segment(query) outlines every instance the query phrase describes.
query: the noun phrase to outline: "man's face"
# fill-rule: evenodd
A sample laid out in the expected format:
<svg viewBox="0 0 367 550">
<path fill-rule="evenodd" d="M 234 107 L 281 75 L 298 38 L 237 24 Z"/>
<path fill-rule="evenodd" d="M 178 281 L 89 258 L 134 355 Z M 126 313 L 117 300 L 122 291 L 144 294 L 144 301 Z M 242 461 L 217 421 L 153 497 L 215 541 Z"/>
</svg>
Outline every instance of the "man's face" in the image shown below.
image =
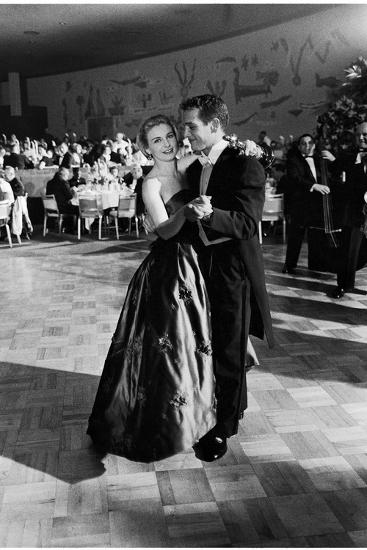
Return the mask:
<svg viewBox="0 0 367 550">
<path fill-rule="evenodd" d="M 367 122 L 364 122 L 357 127 L 357 145 L 358 145 L 360 149 L 367 149 Z"/>
<path fill-rule="evenodd" d="M 131 170 L 131 172 L 133 176 L 134 179 L 139 179 L 143 174 L 141 166 L 133 166 Z"/>
<path fill-rule="evenodd" d="M 313 140 L 310 136 L 306 136 L 302 138 L 301 139 L 298 146 L 298 147 L 303 156 L 313 155 L 315 145 Z"/>
<path fill-rule="evenodd" d="M 67 181 L 69 178 L 69 170 L 66 168 L 62 168 L 59 172 L 59 178 L 64 181 Z"/>
<path fill-rule="evenodd" d="M 191 109 L 183 112 L 183 121 L 185 130 L 184 133 L 184 137 L 188 139 L 191 145 L 193 151 L 202 151 L 206 152 L 206 150 L 211 148 L 214 144 L 216 140 L 215 134 L 213 131 L 212 123 L 205 124 L 199 117 L 199 109 Z"/>
<path fill-rule="evenodd" d="M 4 171 L 5 173 L 5 178 L 8 182 L 15 178 L 15 171 L 13 167 L 7 166 Z"/>
</svg>

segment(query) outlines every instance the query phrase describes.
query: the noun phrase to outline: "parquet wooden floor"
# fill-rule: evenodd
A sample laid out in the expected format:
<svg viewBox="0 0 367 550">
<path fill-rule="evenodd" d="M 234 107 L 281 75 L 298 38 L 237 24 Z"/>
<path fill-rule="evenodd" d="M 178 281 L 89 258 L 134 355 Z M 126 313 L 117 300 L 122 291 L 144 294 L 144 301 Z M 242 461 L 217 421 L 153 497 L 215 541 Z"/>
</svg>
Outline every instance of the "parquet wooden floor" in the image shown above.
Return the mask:
<svg viewBox="0 0 367 550">
<path fill-rule="evenodd" d="M 337 302 L 326 296 L 336 282 L 333 275 L 307 271 L 304 249 L 298 277 L 280 274 L 285 250 L 282 244 L 264 242 L 266 273 L 278 346 L 270 352 L 262 342 L 254 341 L 262 365 L 249 373 L 249 406 L 238 435 L 230 440 L 229 453 L 218 462 L 209 464 L 198 461 L 192 451 L 149 465 L 136 463 L 111 455 L 102 458 L 93 450 L 85 430 L 103 363 L 130 278 L 147 251 L 146 242 L 132 239 L 100 241 L 48 234 L 45 240 L 40 236 L 11 250 L 0 242 L 1 283 L 0 370 L 0 547 L 366 547 L 367 539 L 367 295 L 349 294 Z M 358 287 L 367 291 L 367 269 L 357 274 Z"/>
</svg>

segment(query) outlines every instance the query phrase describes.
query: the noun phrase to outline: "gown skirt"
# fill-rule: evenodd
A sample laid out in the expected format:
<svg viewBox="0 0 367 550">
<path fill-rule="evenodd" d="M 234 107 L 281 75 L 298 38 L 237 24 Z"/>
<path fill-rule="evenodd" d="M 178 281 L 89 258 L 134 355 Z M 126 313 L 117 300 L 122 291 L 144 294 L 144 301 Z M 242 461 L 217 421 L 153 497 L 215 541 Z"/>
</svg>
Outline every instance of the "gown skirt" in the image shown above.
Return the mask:
<svg viewBox="0 0 367 550">
<path fill-rule="evenodd" d="M 87 430 L 96 446 L 106 451 L 139 462 L 150 462 L 163 459 L 191 448 L 194 443 L 216 424 L 215 381 L 213 371 L 211 337 L 210 311 L 206 289 L 195 252 L 188 239 L 179 236 L 169 240 L 158 239 L 152 246 L 151 251 L 137 270 L 130 283 L 122 310 L 104 366 Z"/>
</svg>

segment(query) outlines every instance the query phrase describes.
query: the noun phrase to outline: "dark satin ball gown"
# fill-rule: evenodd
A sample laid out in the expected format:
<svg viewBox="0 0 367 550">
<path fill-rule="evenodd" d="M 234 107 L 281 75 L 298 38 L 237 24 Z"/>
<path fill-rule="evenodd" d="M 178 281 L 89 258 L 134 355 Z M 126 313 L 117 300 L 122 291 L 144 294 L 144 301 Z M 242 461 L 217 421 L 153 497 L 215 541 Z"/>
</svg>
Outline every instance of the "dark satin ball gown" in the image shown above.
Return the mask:
<svg viewBox="0 0 367 550">
<path fill-rule="evenodd" d="M 215 411 L 214 382 L 211 347 L 210 311 L 206 289 L 199 267 L 196 253 L 190 243 L 190 224 L 186 224 L 177 236 L 168 240 L 158 239 L 130 282 L 125 301 L 105 363 L 92 412 L 89 420 L 88 433 L 95 444 L 108 452 L 122 456 L 134 461 L 149 462 L 163 459 L 188 449 L 215 425 L 216 419 Z M 170 216 L 192 198 L 188 190 L 181 190 L 172 197 L 165 206 Z"/>
</svg>

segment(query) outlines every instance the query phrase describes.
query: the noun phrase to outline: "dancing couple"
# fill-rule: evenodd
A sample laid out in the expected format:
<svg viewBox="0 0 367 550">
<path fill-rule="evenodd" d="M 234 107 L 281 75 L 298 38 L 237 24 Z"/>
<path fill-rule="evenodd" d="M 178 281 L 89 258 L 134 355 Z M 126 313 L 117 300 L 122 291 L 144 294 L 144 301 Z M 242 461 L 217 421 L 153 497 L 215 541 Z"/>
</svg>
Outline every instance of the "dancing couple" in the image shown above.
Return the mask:
<svg viewBox="0 0 367 550">
<path fill-rule="evenodd" d="M 229 119 L 227 106 L 220 97 L 203 94 L 187 100 L 181 105 L 185 134 L 197 154 L 177 160 L 178 140 L 176 128 L 166 116 L 157 115 L 143 122 L 138 134 L 138 144 L 144 154 L 154 159 L 154 166 L 143 182 L 143 197 L 150 225 L 158 237 L 153 243 L 150 252 L 132 278 L 106 360 L 89 422 L 88 433 L 97 447 L 134 461 L 149 462 L 163 459 L 193 447 L 196 457 L 208 462 L 221 458 L 227 451 L 227 439 L 237 433 L 239 420 L 247 405 L 245 357 L 249 354 L 249 333 L 261 338 L 266 334 L 269 345 L 273 343 L 271 323 L 258 230 L 264 202 L 265 175 L 263 167 L 252 153 L 257 150 L 254 142 L 246 142 L 246 155 L 241 154 L 224 139 Z"/>
</svg>

